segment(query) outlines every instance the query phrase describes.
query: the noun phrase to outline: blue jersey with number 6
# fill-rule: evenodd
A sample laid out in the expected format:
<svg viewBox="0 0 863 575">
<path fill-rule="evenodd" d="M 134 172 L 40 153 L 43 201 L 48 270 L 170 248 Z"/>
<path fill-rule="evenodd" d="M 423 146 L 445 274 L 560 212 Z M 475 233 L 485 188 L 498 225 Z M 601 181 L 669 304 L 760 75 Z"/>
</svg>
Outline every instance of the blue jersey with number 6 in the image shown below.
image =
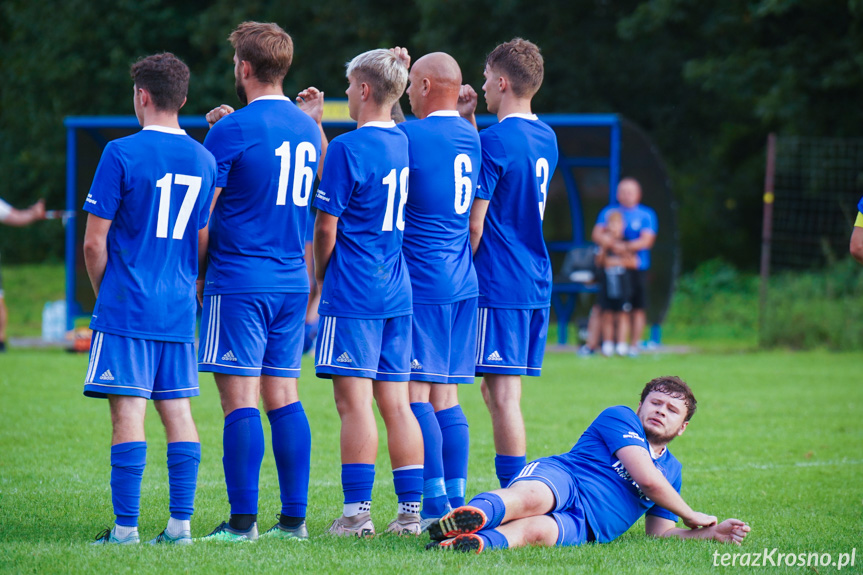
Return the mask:
<svg viewBox="0 0 863 575">
<path fill-rule="evenodd" d="M 477 296 L 477 283 L 469 240 L 469 215 L 481 163 L 480 139 L 476 129 L 454 111 L 437 111 L 422 120 L 401 123 L 397 126 L 408 135 L 410 165 L 409 192 L 405 209 L 404 254 L 409 270 L 414 303 L 429 304 L 449 304 Z"/>
<path fill-rule="evenodd" d="M 474 259 L 479 285 L 479 306 L 518 309 L 537 309 L 549 306 L 551 294 L 551 266 L 542 231 L 542 225 L 550 182 L 558 160 L 557 140 L 554 131 L 534 115 L 510 114 L 498 123 L 480 132 L 482 147 L 482 168 L 475 198 L 490 201 L 481 240 Z"/>
<path fill-rule="evenodd" d="M 216 166 L 214 158 L 204 147 L 180 130 L 149 125 L 136 134 L 109 142 L 105 148 L 83 209 L 96 216 L 112 221 L 107 238 L 108 260 L 90 325 L 92 330 L 139 339 L 175 342 L 193 342 L 195 330 L 195 282 L 198 271 L 198 230 L 206 226 L 215 186 Z"/>
<path fill-rule="evenodd" d="M 254 100 L 245 107 L 219 120 L 208 133 L 204 145 L 215 155 L 218 165 L 217 187 L 223 188 L 214 208 L 209 230 L 208 266 L 206 275 L 205 294 L 261 293 L 265 292 L 296 293 L 309 292 L 309 285 L 304 256 L 306 226 L 321 144 L 320 132 L 315 122 L 285 96 L 265 96 Z"/>
<path fill-rule="evenodd" d="M 368 122 L 358 129 L 336 137 L 329 145 L 319 188 L 314 201 L 314 207 L 338 218 L 336 244 L 325 274 L 319 310 L 320 315 L 372 319 L 396 317 L 412 313 L 411 288 L 407 269 L 402 252 L 403 231 L 405 227 L 404 210 L 408 192 L 408 138 L 391 122 Z"/>
</svg>

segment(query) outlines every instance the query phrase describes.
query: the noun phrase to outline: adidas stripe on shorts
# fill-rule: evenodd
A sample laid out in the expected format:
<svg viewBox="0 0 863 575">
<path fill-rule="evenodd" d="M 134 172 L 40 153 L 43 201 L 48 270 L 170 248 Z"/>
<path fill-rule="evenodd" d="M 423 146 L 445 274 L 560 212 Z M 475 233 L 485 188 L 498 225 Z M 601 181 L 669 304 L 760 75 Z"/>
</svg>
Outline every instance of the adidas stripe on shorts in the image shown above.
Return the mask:
<svg viewBox="0 0 863 575">
<path fill-rule="evenodd" d="M 556 545 L 563 546 L 575 546 L 583 544 L 594 539 L 586 520 L 585 513 L 580 501 L 573 473 L 569 471 L 565 463 L 553 457 L 546 457 L 530 462 L 510 481 L 509 485 L 522 481 L 540 481 L 550 488 L 555 498 L 555 507 L 549 514 L 554 518 L 558 526 L 559 531 Z"/>
<path fill-rule="evenodd" d="M 447 384 L 474 384 L 477 306 L 477 298 L 470 299 L 448 304 L 413 304 L 411 370 L 411 380 Z"/>
<path fill-rule="evenodd" d="M 488 373 L 535 376 L 540 376 L 548 332 L 549 308 L 531 309 L 481 308 L 477 312 L 477 347 L 475 360 L 477 377 Z"/>
<path fill-rule="evenodd" d="M 226 294 L 205 296 L 201 323 L 198 356 L 198 370 L 204 372 L 212 372 L 254 377 L 262 374 L 283 377 L 300 377 L 300 372 L 306 308 L 308 303 L 308 293 L 248 293 L 244 294 Z"/>
<path fill-rule="evenodd" d="M 198 396 L 199 390 L 194 347 L 193 343 L 168 342 L 139 339 L 94 331 L 91 342 L 89 365 L 85 379 L 84 396 L 102 398 L 110 395 L 138 396 L 148 399 L 159 400 Z"/>
<path fill-rule="evenodd" d="M 316 347 L 316 373 L 319 378 L 329 379 L 334 375 L 367 378 L 383 381 L 409 381 L 411 374 L 410 368 L 411 338 L 412 327 L 410 315 L 384 319 L 363 319 L 328 316 L 321 316 Z"/>
</svg>

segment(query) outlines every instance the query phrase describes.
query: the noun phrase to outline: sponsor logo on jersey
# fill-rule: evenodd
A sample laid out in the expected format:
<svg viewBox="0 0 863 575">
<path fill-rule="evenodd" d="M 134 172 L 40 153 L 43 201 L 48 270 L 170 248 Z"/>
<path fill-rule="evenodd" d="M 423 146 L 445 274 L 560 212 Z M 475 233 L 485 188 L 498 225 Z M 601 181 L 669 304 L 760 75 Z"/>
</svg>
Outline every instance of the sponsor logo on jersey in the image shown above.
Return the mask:
<svg viewBox="0 0 863 575">
<path fill-rule="evenodd" d="M 97 204 L 97 200 L 93 199 L 92 194 L 88 194 L 87 198 L 86 199 L 86 203 L 95 204 L 93 205 Z"/>
<path fill-rule="evenodd" d="M 100 376 L 100 380 L 107 381 L 114 381 L 114 377 L 111 372 L 109 368 Z"/>
<path fill-rule="evenodd" d="M 237 362 L 238 360 L 237 358 L 232 351 L 231 349 L 224 354 L 221 358 L 222 361 L 228 361 Z"/>
<path fill-rule="evenodd" d="M 337 362 L 344 363 L 352 363 L 352 359 L 350 357 L 347 352 L 343 352 L 336 360 Z"/>
<path fill-rule="evenodd" d="M 636 432 L 632 431 L 629 431 L 621 437 L 625 438 L 623 439 L 634 439 L 639 441 L 644 442 L 644 439 L 639 436 Z"/>
<path fill-rule="evenodd" d="M 503 359 L 497 350 L 495 350 L 487 357 L 487 361 L 503 361 Z"/>
<path fill-rule="evenodd" d="M 331 199 L 326 196 L 326 192 L 324 192 L 320 190 L 318 190 L 316 194 L 316 198 L 326 202 L 329 202 L 330 200 Z"/>
</svg>

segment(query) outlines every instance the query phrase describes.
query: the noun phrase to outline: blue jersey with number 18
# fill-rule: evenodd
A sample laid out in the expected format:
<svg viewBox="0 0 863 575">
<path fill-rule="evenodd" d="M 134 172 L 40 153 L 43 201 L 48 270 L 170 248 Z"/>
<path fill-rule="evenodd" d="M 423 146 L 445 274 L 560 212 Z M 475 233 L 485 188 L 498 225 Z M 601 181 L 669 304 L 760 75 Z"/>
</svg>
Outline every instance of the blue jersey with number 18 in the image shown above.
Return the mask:
<svg viewBox="0 0 863 575">
<path fill-rule="evenodd" d="M 216 166 L 214 158 L 204 147 L 180 130 L 149 125 L 136 134 L 109 142 L 105 148 L 83 209 L 96 216 L 112 221 L 107 238 L 108 260 L 90 325 L 93 330 L 140 339 L 175 342 L 193 342 L 195 330 L 195 282 L 198 270 L 198 230 L 206 226 L 215 186 Z"/>
<path fill-rule="evenodd" d="M 476 198 L 490 201 L 481 240 L 474 259 L 479 285 L 479 307 L 537 309 L 549 306 L 551 294 L 551 266 L 542 231 L 542 224 L 550 181 L 558 160 L 558 148 L 554 131 L 534 115 L 510 114 L 498 123 L 480 132 L 483 160 Z"/>
<path fill-rule="evenodd" d="M 205 294 L 272 293 L 301 293 L 310 291 L 304 259 L 305 237 L 309 203 L 321 148 L 320 132 L 315 122 L 285 96 L 264 96 L 254 100 L 245 107 L 219 120 L 208 133 L 204 144 L 216 157 L 219 172 L 216 186 L 223 188 L 214 208 L 210 228 Z"/>
<path fill-rule="evenodd" d="M 477 281 L 472 259 L 469 237 L 469 215 L 481 163 L 480 139 L 476 129 L 454 111 L 437 111 L 422 120 L 401 123 L 397 126 L 407 134 L 409 142 L 410 168 L 409 191 L 405 209 L 404 253 L 410 276 L 414 303 L 429 304 L 449 304 L 477 296 Z"/>
<path fill-rule="evenodd" d="M 368 122 L 358 129 L 338 136 L 329 144 L 320 185 L 314 200 L 314 208 L 339 218 L 335 246 L 325 274 L 319 308 L 320 315 L 369 319 L 382 319 L 412 314 L 411 288 L 407 269 L 402 252 L 403 231 L 405 226 L 404 209 L 408 191 L 408 142 L 406 136 L 391 122 Z"/>
</svg>

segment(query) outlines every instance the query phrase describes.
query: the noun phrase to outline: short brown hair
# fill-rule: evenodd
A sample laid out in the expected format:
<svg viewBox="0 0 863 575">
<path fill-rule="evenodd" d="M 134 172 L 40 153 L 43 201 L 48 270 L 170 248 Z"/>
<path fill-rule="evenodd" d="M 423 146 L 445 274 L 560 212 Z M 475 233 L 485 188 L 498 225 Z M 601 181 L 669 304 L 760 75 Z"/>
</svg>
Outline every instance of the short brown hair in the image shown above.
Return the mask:
<svg viewBox="0 0 863 575">
<path fill-rule="evenodd" d="M 149 93 L 157 110 L 172 112 L 177 112 L 184 104 L 188 91 L 190 72 L 186 64 L 174 55 L 166 52 L 141 58 L 131 66 L 130 74 L 136 87 L 146 89 Z"/>
<path fill-rule="evenodd" d="M 539 89 L 543 81 L 544 65 L 540 50 L 533 42 L 520 38 L 516 38 L 508 42 L 499 45 L 487 56 L 486 66 L 506 76 L 516 96 L 521 97 L 532 97 Z"/>
<path fill-rule="evenodd" d="M 687 383 L 677 376 L 662 376 L 654 379 L 646 384 L 641 394 L 641 400 L 642 404 L 650 392 L 661 392 L 684 401 L 687 408 L 687 413 L 685 421 L 689 421 L 696 411 L 697 403 L 695 396 Z"/>
<path fill-rule="evenodd" d="M 293 43 L 290 35 L 275 23 L 263 23 L 247 21 L 240 24 L 230 35 L 228 39 L 235 50 L 239 60 L 250 62 L 255 78 L 260 82 L 266 84 L 281 84 L 291 66 L 293 55 Z"/>
</svg>

